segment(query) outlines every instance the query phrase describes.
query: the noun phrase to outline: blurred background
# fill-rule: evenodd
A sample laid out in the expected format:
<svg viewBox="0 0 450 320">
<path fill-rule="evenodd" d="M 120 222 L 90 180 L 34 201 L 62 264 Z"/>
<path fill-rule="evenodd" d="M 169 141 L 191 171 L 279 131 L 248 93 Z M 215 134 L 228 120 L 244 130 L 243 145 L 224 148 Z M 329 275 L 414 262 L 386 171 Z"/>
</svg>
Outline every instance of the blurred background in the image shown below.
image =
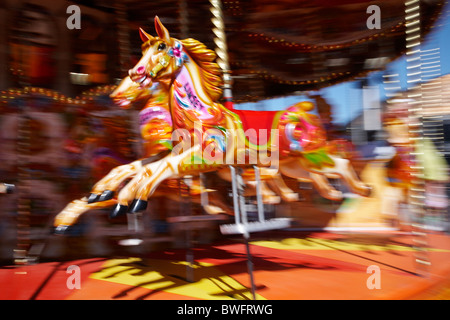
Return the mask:
<svg viewBox="0 0 450 320">
<path fill-rule="evenodd" d="M 314 102 L 331 141 L 337 146 L 341 155 L 351 160 L 361 178 L 375 187 L 371 198 L 362 199 L 352 194 L 337 180 L 332 182 L 347 195 L 343 201 L 335 202 L 322 198 L 312 187 L 310 182 L 286 178 L 287 185 L 299 195 L 299 201 L 291 202 L 280 199 L 278 204 L 266 204 L 266 212 L 273 216 L 293 218 L 292 229 L 343 229 L 348 228 L 397 229 L 407 222 L 410 211 L 403 180 L 399 177 L 405 168 L 404 149 L 402 126 L 411 118 L 406 105 L 420 93 L 421 109 L 413 117 L 420 119 L 423 134 L 431 143 L 427 148 L 433 154 L 429 171 L 442 172 L 437 178 L 430 173 L 424 178 L 428 202 L 423 204 L 433 212 L 428 218 L 429 228 L 444 232 L 449 232 L 448 191 L 448 163 L 450 159 L 450 82 L 449 5 L 447 1 L 433 0 L 420 1 L 420 18 L 421 64 L 418 71 L 407 60 L 408 42 L 404 0 L 381 1 L 343 0 L 304 2 L 289 0 L 275 1 L 226 0 L 221 2 L 223 15 L 234 105 L 236 109 L 261 110 L 283 110 L 297 102 L 307 100 Z M 141 56 L 139 26 L 154 36 L 154 16 L 158 16 L 174 38 L 195 38 L 214 50 L 217 43 L 210 0 L 173 0 L 151 1 L 119 0 L 70 1 L 58 0 L 3 0 L 0 7 L 0 182 L 16 185 L 15 193 L 0 195 L 0 260 L 11 261 L 14 251 L 35 249 L 40 255 L 48 257 L 94 249 L 85 243 L 97 242 L 99 252 L 107 253 L 114 241 L 130 234 L 126 219 L 111 221 L 107 219 L 108 210 L 100 210 L 81 221 L 70 237 L 56 240 L 50 233 L 54 216 L 71 200 L 87 195 L 92 185 L 114 167 L 141 158 L 144 153 L 137 123 L 140 104 L 126 111 L 114 105 L 107 95 Z M 194 203 L 177 188 L 172 199 L 157 198 L 150 205 L 142 226 L 156 242 L 182 245 L 185 238 L 183 228 L 169 225 L 166 216 L 203 211 L 199 203 Z M 68 5 L 78 5 L 81 13 L 81 29 L 69 29 L 65 23 L 71 14 L 66 12 Z M 208 230 L 199 241 L 208 242 L 219 237 L 216 220 L 197 225 L 198 230 Z M 380 29 L 368 29 L 368 5 L 377 5 L 381 12 Z M 213 177 L 208 187 L 217 190 L 229 190 L 229 184 Z M 54 246 L 48 246 L 42 253 L 43 243 L 51 238 Z M 420 76 L 420 82 L 410 81 L 417 71 Z M 96 240 L 102 234 L 108 237 L 103 244 Z M 253 201 L 248 203 L 249 211 L 257 211 Z M 224 202 L 231 206 L 229 192 Z"/>
</svg>

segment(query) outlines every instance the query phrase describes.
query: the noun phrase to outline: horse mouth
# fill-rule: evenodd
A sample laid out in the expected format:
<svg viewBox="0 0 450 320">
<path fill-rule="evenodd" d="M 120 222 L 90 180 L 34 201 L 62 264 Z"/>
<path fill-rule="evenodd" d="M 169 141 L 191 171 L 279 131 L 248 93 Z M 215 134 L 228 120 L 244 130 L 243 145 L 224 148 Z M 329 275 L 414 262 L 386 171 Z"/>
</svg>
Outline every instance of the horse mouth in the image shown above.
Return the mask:
<svg viewBox="0 0 450 320">
<path fill-rule="evenodd" d="M 130 104 L 132 102 L 127 99 L 121 99 L 117 101 L 116 102 L 116 103 L 119 107 L 124 108 L 128 107 Z"/>
<path fill-rule="evenodd" d="M 130 99 L 121 94 L 117 94 L 119 95 L 112 95 L 110 96 L 115 104 L 122 108 L 128 108 L 131 103 Z"/>
<path fill-rule="evenodd" d="M 144 74 L 139 78 L 133 81 L 140 85 L 142 87 L 146 87 L 150 85 L 152 81 L 150 77 L 148 75 Z"/>
</svg>

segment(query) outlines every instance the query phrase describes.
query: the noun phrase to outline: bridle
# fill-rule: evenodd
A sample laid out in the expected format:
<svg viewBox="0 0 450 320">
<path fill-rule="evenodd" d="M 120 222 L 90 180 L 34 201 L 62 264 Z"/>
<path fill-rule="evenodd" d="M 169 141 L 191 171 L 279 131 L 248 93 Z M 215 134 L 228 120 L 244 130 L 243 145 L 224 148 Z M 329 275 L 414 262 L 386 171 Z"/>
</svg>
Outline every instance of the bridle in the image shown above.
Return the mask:
<svg viewBox="0 0 450 320">
<path fill-rule="evenodd" d="M 150 72 L 149 73 L 150 77 L 154 79 L 160 71 L 167 67 L 169 65 L 171 57 L 166 53 L 160 58 L 158 64 L 154 66 Z"/>
</svg>

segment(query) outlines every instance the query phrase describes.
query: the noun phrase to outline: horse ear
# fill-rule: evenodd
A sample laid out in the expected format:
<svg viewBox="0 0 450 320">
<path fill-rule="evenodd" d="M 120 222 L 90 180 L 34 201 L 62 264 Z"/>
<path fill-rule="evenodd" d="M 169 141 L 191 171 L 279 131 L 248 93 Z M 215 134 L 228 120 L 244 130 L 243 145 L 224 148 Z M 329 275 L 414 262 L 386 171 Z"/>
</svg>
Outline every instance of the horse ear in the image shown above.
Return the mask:
<svg viewBox="0 0 450 320">
<path fill-rule="evenodd" d="M 144 43 L 153 38 L 154 37 L 144 31 L 142 28 L 139 28 L 139 32 L 140 36 L 141 39 Z"/>
<path fill-rule="evenodd" d="M 155 28 L 158 35 L 158 36 L 171 46 L 171 40 L 170 35 L 168 31 L 161 22 L 158 16 L 155 16 Z"/>
</svg>

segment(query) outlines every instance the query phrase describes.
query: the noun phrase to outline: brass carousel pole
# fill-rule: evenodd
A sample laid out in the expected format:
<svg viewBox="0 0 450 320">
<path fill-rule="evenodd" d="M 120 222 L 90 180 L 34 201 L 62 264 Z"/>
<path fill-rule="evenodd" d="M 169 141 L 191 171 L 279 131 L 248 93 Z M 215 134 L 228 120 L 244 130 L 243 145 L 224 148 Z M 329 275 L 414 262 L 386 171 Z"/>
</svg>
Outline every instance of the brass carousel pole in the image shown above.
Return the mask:
<svg viewBox="0 0 450 320">
<path fill-rule="evenodd" d="M 232 102 L 232 83 L 230 65 L 229 67 L 228 51 L 225 32 L 225 27 L 223 17 L 222 5 L 220 0 L 210 0 L 211 6 L 210 10 L 213 16 L 211 20 L 214 26 L 213 30 L 212 30 L 215 36 L 214 41 L 216 45 L 215 51 L 218 57 L 217 60 L 218 65 L 220 66 L 223 72 L 224 86 L 224 92 L 223 96 L 226 102 Z"/>
</svg>

